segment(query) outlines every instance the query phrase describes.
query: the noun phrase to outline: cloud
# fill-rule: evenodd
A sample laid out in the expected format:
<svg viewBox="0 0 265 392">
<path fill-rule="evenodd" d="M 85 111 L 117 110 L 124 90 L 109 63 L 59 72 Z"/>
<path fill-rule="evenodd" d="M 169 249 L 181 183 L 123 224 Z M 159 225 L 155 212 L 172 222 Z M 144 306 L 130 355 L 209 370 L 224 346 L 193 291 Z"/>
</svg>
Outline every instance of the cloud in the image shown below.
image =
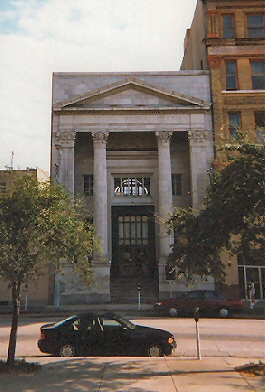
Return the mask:
<svg viewBox="0 0 265 392">
<path fill-rule="evenodd" d="M 3 33 L 0 42 L 0 63 L 1 81 L 0 108 L 1 114 L 0 149 L 0 168 L 7 164 L 12 150 L 15 151 L 14 163 L 22 168 L 27 166 L 38 167 L 49 170 L 51 92 L 52 72 L 73 71 L 77 72 L 102 71 L 127 71 L 178 70 L 183 52 L 183 42 L 186 30 L 190 25 L 197 0 L 189 0 L 188 5 L 186 0 L 37 0 L 15 0 L 8 2 L 9 7 L 0 7 L 0 25 Z"/>
</svg>

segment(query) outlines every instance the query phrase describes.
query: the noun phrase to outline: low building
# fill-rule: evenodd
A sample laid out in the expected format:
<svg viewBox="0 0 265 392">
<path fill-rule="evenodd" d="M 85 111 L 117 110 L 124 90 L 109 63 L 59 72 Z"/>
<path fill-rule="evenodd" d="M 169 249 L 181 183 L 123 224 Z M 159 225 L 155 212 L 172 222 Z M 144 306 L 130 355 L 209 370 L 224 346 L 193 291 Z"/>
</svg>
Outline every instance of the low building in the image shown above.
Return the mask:
<svg viewBox="0 0 265 392">
<path fill-rule="evenodd" d="M 50 277 L 48 272 L 42 275 L 37 281 L 29 283 L 27 287 L 23 286 L 21 293 L 21 308 L 23 309 L 28 307 L 37 306 L 43 305 L 44 306 L 48 304 L 50 295 L 49 292 L 50 283 L 49 281 Z M 11 190 L 16 178 L 21 177 L 27 175 L 33 176 L 41 182 L 49 180 L 49 176 L 46 172 L 39 168 L 34 169 L 32 168 L 28 168 L 24 170 L 0 170 L 0 195 Z M 10 290 L 8 284 L 0 279 L 0 310 L 4 310 L 7 307 L 12 305 L 12 297 L 11 288 Z"/>
</svg>

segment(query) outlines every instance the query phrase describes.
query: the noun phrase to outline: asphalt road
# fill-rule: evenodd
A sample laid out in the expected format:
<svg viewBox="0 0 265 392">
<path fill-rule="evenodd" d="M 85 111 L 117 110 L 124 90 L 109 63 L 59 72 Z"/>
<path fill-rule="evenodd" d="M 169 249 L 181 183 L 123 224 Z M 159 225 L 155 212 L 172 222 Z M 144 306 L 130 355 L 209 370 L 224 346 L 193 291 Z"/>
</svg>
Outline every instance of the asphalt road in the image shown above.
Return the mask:
<svg viewBox="0 0 265 392">
<path fill-rule="evenodd" d="M 199 328 L 200 342 L 201 353 L 202 357 L 217 357 L 260 358 L 264 361 L 265 355 L 265 320 L 229 319 L 205 319 L 200 320 L 198 324 Z M 144 319 L 131 319 L 134 323 L 157 328 L 165 329 L 173 333 L 178 343 L 178 347 L 174 355 L 177 357 L 197 357 L 196 330 L 196 324 L 193 318 L 146 318 Z M 58 318 L 41 318 L 21 317 L 19 327 L 16 354 L 17 357 L 43 357 L 44 355 L 38 349 L 36 343 L 40 334 L 40 326 L 48 322 L 58 321 Z M 6 358 L 10 329 L 11 318 L 7 317 L 0 317 L 0 358 Z"/>
</svg>

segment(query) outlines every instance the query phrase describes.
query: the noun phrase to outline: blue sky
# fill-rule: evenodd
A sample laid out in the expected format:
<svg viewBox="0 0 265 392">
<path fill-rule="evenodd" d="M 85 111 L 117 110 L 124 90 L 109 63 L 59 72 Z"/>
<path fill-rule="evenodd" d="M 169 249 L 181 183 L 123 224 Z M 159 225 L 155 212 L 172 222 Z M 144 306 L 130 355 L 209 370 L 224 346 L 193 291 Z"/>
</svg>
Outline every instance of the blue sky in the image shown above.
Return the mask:
<svg viewBox="0 0 265 392">
<path fill-rule="evenodd" d="M 52 72 L 129 71 L 157 71 L 178 70 L 183 56 L 183 45 L 186 29 L 190 27 L 197 0 L 0 0 L 0 110 L 1 120 L 0 143 L 0 169 L 4 169 L 5 165 L 10 165 L 12 151 L 14 151 L 14 168 L 39 167 L 49 172 L 50 142 L 51 94 Z"/>
</svg>

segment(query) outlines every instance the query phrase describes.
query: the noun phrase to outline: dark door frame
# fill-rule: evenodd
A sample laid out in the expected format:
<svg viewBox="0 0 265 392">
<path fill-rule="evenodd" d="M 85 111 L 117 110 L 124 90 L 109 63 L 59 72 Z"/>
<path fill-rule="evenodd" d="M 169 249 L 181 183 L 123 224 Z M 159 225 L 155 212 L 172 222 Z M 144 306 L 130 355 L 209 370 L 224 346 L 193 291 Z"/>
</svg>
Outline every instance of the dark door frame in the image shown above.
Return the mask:
<svg viewBox="0 0 265 392">
<path fill-rule="evenodd" d="M 115 277 L 116 278 L 121 277 L 127 273 L 128 277 L 135 278 L 146 277 L 156 279 L 158 280 L 158 266 L 156 258 L 155 224 L 154 205 L 135 205 L 133 206 L 112 206 L 112 255 L 111 278 Z M 148 220 L 148 245 L 140 244 L 136 245 L 129 244 L 119 245 L 119 216 L 147 216 Z M 131 269 L 126 272 L 126 266 L 122 271 L 122 262 L 121 253 L 127 251 L 135 259 L 130 261 L 128 256 L 128 265 L 131 261 Z M 138 254 L 143 256 L 142 263 L 139 259 Z"/>
</svg>

